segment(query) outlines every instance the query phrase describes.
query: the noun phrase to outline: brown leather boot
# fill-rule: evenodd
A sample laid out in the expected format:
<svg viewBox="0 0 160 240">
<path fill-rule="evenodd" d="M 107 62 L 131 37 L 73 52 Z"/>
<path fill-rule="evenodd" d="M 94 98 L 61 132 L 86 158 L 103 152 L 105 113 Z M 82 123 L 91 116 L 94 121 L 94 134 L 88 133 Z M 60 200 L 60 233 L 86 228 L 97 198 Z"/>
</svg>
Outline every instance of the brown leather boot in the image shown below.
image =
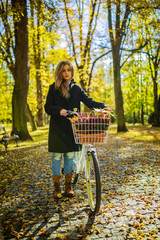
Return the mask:
<svg viewBox="0 0 160 240">
<path fill-rule="evenodd" d="M 72 173 L 68 173 L 70 174 L 66 174 L 65 177 L 65 191 L 67 196 L 69 197 L 73 197 L 75 194 L 71 187 L 72 175 Z"/>
<path fill-rule="evenodd" d="M 57 176 L 53 176 L 54 188 L 54 198 L 62 198 L 61 190 L 60 185 L 60 175 L 55 175 Z"/>
</svg>

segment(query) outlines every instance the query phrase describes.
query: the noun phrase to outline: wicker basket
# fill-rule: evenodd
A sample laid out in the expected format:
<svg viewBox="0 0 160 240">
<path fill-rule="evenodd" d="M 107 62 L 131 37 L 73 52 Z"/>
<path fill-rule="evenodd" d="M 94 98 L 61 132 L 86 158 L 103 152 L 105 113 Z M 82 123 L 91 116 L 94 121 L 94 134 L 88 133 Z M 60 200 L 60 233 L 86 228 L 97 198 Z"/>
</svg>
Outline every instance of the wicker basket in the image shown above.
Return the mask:
<svg viewBox="0 0 160 240">
<path fill-rule="evenodd" d="M 86 134 L 85 132 L 84 134 L 80 133 L 76 133 L 74 132 L 75 143 L 79 144 L 78 143 L 82 144 L 85 143 L 103 143 L 105 140 L 107 136 L 107 131 L 100 133 Z"/>
<path fill-rule="evenodd" d="M 109 122 L 110 119 L 105 116 L 107 115 L 102 115 L 102 114 L 98 116 L 94 116 L 88 113 L 83 113 L 83 115 L 72 117 L 74 118 L 70 119 L 72 126 L 75 142 L 76 144 L 93 143 L 104 143 L 106 139 L 108 134 Z"/>
</svg>

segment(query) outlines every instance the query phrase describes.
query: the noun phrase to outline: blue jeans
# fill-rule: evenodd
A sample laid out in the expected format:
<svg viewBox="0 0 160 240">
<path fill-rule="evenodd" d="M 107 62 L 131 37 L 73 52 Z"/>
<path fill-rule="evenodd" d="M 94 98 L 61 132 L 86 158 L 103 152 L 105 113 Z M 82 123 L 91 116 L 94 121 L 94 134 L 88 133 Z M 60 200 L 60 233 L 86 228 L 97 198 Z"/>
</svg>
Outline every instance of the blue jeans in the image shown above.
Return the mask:
<svg viewBox="0 0 160 240">
<path fill-rule="evenodd" d="M 73 152 L 69 152 L 67 153 L 53 153 L 52 158 L 52 176 L 60 175 L 61 173 L 61 166 L 62 156 L 64 159 L 64 174 L 72 173 L 73 169 Z"/>
</svg>

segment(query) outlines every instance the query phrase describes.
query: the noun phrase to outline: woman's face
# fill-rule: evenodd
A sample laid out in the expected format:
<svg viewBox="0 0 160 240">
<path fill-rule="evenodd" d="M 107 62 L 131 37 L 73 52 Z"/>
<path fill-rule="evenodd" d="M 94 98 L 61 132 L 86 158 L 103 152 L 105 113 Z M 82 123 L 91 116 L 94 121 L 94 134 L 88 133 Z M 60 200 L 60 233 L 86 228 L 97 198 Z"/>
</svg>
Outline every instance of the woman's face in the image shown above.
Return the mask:
<svg viewBox="0 0 160 240">
<path fill-rule="evenodd" d="M 67 65 L 64 65 L 62 72 L 62 78 L 66 81 L 70 81 L 72 77 L 72 70 L 70 66 L 66 64 Z"/>
</svg>

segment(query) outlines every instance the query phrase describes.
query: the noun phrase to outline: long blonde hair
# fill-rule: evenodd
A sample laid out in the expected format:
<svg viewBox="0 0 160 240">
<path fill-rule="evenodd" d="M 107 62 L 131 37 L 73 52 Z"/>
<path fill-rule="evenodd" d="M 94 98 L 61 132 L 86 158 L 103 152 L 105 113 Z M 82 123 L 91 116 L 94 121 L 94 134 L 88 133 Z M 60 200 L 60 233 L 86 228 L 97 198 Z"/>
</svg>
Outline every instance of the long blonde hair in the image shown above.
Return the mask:
<svg viewBox="0 0 160 240">
<path fill-rule="evenodd" d="M 69 85 L 67 85 L 65 80 L 63 80 L 62 75 L 63 68 L 65 65 L 69 65 L 71 68 L 72 74 L 72 78 L 74 74 L 74 69 L 71 63 L 67 60 L 63 61 L 59 62 L 59 63 L 56 68 L 55 73 L 55 88 L 59 90 L 63 97 L 67 98 L 65 99 L 69 98 Z"/>
</svg>

